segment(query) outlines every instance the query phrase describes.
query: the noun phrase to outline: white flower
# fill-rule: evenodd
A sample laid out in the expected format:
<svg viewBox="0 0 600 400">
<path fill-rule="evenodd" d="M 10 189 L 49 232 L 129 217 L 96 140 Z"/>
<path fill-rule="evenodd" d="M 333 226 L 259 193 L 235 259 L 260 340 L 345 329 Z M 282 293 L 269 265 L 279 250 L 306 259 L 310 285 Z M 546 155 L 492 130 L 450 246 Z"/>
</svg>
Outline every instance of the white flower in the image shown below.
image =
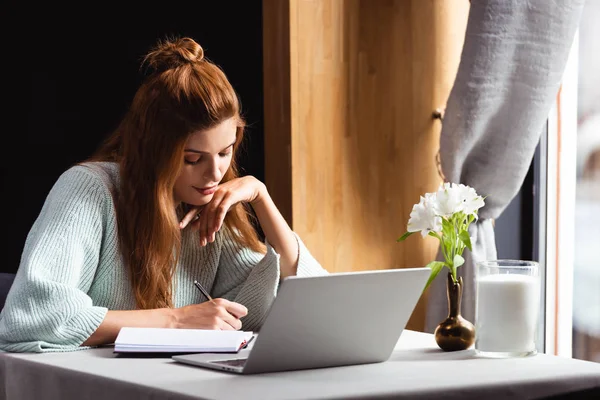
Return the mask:
<svg viewBox="0 0 600 400">
<path fill-rule="evenodd" d="M 414 205 L 411 212 L 407 230 L 410 232 L 416 232 L 421 231 L 421 235 L 424 237 L 431 231 L 439 232 L 442 228 L 442 220 L 437 214 L 435 209 L 436 201 L 436 193 L 426 193 L 424 198 L 422 195 L 419 203 Z"/>
<path fill-rule="evenodd" d="M 453 184 L 453 188 L 462 205 L 461 207 L 463 212 L 468 215 L 474 215 L 477 217 L 476 211 L 480 208 L 484 206 L 484 202 L 483 197 L 479 196 L 473 188 L 460 184 L 459 185 Z"/>
<path fill-rule="evenodd" d="M 451 217 L 454 213 L 458 212 L 463 211 L 463 203 L 461 197 L 458 195 L 460 194 L 456 184 L 445 183 L 439 186 L 436 196 L 436 203 L 435 207 L 438 214 L 443 217 Z"/>
</svg>

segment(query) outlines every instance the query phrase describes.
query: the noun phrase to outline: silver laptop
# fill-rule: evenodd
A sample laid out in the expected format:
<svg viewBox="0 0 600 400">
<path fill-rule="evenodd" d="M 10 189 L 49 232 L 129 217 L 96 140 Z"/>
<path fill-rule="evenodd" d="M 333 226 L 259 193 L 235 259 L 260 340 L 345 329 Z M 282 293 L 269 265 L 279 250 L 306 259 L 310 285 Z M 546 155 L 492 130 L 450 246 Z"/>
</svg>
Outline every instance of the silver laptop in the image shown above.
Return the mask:
<svg viewBox="0 0 600 400">
<path fill-rule="evenodd" d="M 419 299 L 431 270 L 424 267 L 401 269 L 339 273 L 315 277 L 288 277 L 281 282 L 278 293 L 250 350 L 243 350 L 234 356 L 221 354 L 198 354 L 178 355 L 171 357 L 175 361 L 202 367 L 244 374 L 249 374 L 329 367 L 382 362 L 389 358 Z"/>
</svg>

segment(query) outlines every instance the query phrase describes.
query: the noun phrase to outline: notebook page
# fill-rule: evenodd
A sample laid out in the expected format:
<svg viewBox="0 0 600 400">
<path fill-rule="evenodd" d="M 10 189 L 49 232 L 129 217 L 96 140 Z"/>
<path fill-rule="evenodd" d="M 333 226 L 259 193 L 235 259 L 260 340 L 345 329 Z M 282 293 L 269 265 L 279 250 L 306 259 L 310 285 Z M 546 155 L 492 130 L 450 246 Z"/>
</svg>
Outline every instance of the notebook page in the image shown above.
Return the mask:
<svg viewBox="0 0 600 400">
<path fill-rule="evenodd" d="M 226 352 L 237 352 L 252 336 L 254 332 L 248 331 L 227 331 L 192 329 L 146 328 L 122 327 L 115 342 L 115 351 L 121 351 L 129 349 L 132 351 L 174 351 L 183 352 L 187 351 Z"/>
</svg>

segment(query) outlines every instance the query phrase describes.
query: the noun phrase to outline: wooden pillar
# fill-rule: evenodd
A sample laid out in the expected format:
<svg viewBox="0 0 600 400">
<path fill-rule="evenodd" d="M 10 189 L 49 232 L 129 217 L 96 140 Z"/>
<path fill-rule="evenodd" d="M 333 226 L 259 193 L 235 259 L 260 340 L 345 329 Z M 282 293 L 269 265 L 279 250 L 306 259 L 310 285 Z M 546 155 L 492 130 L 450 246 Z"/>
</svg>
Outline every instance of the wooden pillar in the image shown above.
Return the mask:
<svg viewBox="0 0 600 400">
<path fill-rule="evenodd" d="M 439 242 L 432 238 L 423 239 L 416 235 L 401 244 L 395 239 L 404 233 L 412 206 L 424 192 L 435 190 L 441 181 L 436 164 L 436 155 L 439 145 L 440 122 L 432 118 L 432 111 L 445 105 L 458 67 L 469 9 L 469 0 L 263 0 L 265 127 L 265 164 L 266 183 L 276 203 L 294 230 L 300 235 L 316 258 L 331 272 L 397 268 L 423 266 L 435 258 Z M 425 301 L 424 297 L 417 306 L 409 324 L 410 329 L 423 330 Z"/>
</svg>

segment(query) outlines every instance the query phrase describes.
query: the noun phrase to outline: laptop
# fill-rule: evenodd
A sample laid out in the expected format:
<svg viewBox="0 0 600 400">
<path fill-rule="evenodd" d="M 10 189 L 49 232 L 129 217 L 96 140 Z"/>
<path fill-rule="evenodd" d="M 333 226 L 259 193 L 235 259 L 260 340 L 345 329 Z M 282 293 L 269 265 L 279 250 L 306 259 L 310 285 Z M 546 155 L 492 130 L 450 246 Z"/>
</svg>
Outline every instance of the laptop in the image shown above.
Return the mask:
<svg viewBox="0 0 600 400">
<path fill-rule="evenodd" d="M 322 276 L 308 277 L 291 276 L 283 280 L 261 328 L 253 343 L 252 348 L 233 355 L 199 353 L 172 356 L 175 361 L 196 366 L 242 374 L 250 374 L 342 366 L 383 362 L 389 358 L 421 295 L 430 274 L 429 267 L 337 273 Z"/>
</svg>

